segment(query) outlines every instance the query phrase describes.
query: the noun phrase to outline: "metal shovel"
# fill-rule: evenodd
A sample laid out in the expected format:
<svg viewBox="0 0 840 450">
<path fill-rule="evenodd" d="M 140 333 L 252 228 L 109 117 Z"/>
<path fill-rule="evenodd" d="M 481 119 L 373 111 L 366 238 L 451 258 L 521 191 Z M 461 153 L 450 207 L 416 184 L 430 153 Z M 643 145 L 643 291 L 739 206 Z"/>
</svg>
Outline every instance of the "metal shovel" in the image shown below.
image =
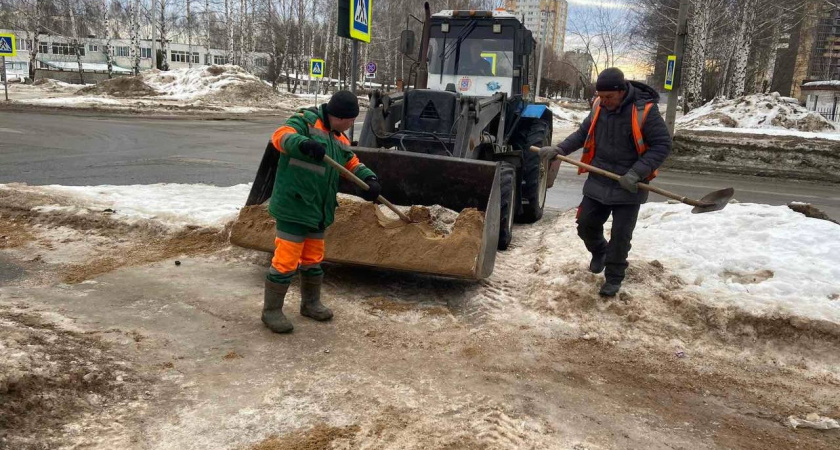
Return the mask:
<svg viewBox="0 0 840 450">
<path fill-rule="evenodd" d="M 638 183 L 639 188 L 647 191 L 656 193 L 665 197 L 676 200 L 688 205 L 693 206 L 692 213 L 702 213 L 722 210 L 728 203 L 734 194 L 734 189 L 730 187 L 709 193 L 699 200 L 688 198 L 645 183 Z M 575 166 L 583 168 L 593 173 L 604 176 L 617 181 L 621 178 L 619 175 L 558 154 L 555 158 Z M 531 151 L 539 152 L 539 147 L 531 146 Z"/>
</svg>

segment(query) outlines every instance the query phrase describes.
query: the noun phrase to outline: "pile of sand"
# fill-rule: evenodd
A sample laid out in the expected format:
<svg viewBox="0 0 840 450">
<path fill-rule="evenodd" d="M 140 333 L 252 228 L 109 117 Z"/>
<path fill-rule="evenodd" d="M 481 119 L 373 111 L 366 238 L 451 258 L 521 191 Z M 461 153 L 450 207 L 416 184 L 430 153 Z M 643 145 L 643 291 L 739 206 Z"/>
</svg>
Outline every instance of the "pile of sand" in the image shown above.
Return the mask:
<svg viewBox="0 0 840 450">
<path fill-rule="evenodd" d="M 421 206 L 401 207 L 412 220 L 410 225 L 399 220 L 394 213 L 372 203 L 359 201 L 348 196 L 340 196 L 334 224 L 326 230 L 326 261 L 460 277 L 474 278 L 479 255 L 482 250 L 482 237 L 484 225 L 484 215 L 480 211 L 470 208 L 457 213 L 438 206 L 432 207 Z M 231 243 L 238 246 L 269 252 L 274 252 L 275 223 L 268 213 L 266 204 L 243 207 L 231 230 Z"/>
<path fill-rule="evenodd" d="M 104 95 L 116 97 L 145 97 L 158 95 L 157 91 L 144 82 L 140 76 L 122 76 L 103 81 L 95 85 L 86 87 L 77 91 L 77 95 Z"/>
<path fill-rule="evenodd" d="M 775 92 L 771 94 L 754 94 L 730 100 L 723 98 L 717 98 L 699 108 L 693 110 L 681 118 L 677 122 L 680 128 L 716 127 L 733 128 L 774 129 L 786 129 L 810 132 L 829 131 L 835 131 L 836 127 L 822 116 L 799 105 L 797 99 L 782 97 L 779 93 Z"/>
</svg>

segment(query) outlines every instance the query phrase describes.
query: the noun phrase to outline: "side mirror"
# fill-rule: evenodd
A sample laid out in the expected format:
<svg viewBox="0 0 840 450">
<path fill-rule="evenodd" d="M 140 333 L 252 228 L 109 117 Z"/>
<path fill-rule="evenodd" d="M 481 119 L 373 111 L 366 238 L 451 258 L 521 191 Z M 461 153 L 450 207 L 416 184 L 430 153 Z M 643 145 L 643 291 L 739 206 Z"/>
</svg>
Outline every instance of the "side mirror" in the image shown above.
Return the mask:
<svg viewBox="0 0 840 450">
<path fill-rule="evenodd" d="M 416 40 L 415 35 L 413 30 L 403 30 L 401 33 L 399 47 L 399 51 L 403 54 L 407 56 L 413 56 L 415 49 Z"/>
</svg>

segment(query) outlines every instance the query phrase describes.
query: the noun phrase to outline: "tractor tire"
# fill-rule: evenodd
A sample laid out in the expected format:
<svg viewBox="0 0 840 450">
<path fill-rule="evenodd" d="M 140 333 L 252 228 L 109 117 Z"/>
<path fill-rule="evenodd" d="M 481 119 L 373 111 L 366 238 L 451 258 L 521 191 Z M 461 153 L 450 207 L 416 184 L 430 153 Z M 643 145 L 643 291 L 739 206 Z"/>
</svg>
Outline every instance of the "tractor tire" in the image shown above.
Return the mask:
<svg viewBox="0 0 840 450">
<path fill-rule="evenodd" d="M 521 212 L 516 218 L 518 223 L 533 223 L 541 219 L 543 215 L 548 182 L 547 178 L 549 166 L 548 161 L 543 161 L 537 153 L 529 151 L 531 146 L 536 146 L 540 147 L 550 145 L 549 126 L 544 120 L 530 120 L 526 122 L 520 122 L 520 129 L 515 132 L 511 143 L 515 149 L 521 150 L 522 160 L 522 175 L 521 196 L 523 201 Z"/>
<path fill-rule="evenodd" d="M 500 173 L 500 191 L 501 195 L 500 210 L 500 219 L 499 238 L 497 246 L 498 250 L 506 250 L 512 239 L 512 235 L 514 219 L 516 208 L 517 195 L 516 170 L 513 165 L 506 163 L 502 163 Z"/>
</svg>

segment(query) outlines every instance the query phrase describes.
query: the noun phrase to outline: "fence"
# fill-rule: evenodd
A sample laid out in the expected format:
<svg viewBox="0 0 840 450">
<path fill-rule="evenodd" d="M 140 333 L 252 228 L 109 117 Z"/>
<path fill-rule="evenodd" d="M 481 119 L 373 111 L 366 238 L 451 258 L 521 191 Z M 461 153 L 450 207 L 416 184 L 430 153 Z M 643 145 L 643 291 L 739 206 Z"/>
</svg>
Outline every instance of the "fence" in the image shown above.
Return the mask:
<svg viewBox="0 0 840 450">
<path fill-rule="evenodd" d="M 816 108 L 814 111 L 821 115 L 825 118 L 830 121 L 836 122 L 840 122 L 840 108 L 836 105 L 823 108 Z"/>
</svg>

